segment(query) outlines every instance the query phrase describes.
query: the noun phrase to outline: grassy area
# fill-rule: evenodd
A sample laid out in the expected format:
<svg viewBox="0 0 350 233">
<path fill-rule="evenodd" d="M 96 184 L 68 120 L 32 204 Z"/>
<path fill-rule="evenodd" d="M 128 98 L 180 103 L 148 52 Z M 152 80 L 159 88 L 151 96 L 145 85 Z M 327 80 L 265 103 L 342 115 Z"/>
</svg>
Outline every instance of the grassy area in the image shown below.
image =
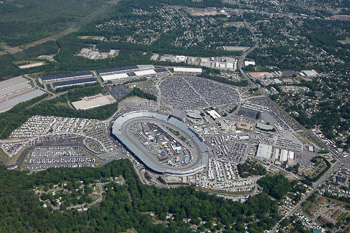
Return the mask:
<svg viewBox="0 0 350 233">
<path fill-rule="evenodd" d="M 44 88 L 44 85 L 41 84 L 37 78 L 35 81 L 38 86 L 42 88 Z"/>
<path fill-rule="evenodd" d="M 348 216 L 348 213 L 344 212 L 337 218 L 338 223 L 339 222 L 340 222 Z"/>
<path fill-rule="evenodd" d="M 325 214 L 329 216 L 333 214 L 334 210 L 335 209 L 328 209 Z"/>
<path fill-rule="evenodd" d="M 130 228 L 132 229 L 129 229 L 123 233 L 138 233 L 134 228 Z"/>
<path fill-rule="evenodd" d="M 241 195 L 247 195 L 252 193 L 250 192 L 233 192 L 221 191 L 217 190 L 207 189 L 199 187 L 196 187 L 196 189 L 203 191 L 217 194 L 228 195 L 238 196 Z"/>
<path fill-rule="evenodd" d="M 33 74 L 29 74 L 27 75 L 33 78 L 38 78 L 42 76 L 37 73 Z"/>
<path fill-rule="evenodd" d="M 307 201 L 302 204 L 302 208 L 301 208 L 304 213 L 310 216 L 314 216 L 309 212 L 308 213 L 308 209 L 313 205 L 313 202 Z"/>
<path fill-rule="evenodd" d="M 20 156 L 21 154 L 27 147 L 25 147 L 21 149 L 15 156 L 11 157 L 9 157 L 0 147 L 0 161 L 6 164 L 11 164 L 15 163 Z"/>
<path fill-rule="evenodd" d="M 185 142 L 188 146 L 192 147 L 192 145 L 190 144 L 186 138 L 177 131 L 169 127 L 165 126 L 168 130 L 182 141 Z"/>
<path fill-rule="evenodd" d="M 310 171 L 308 175 L 309 179 L 314 179 L 321 174 L 326 170 L 327 170 L 327 164 L 325 163 L 323 158 L 316 158 L 316 157 L 311 161 L 315 162 L 314 168 L 311 170 Z"/>
<path fill-rule="evenodd" d="M 14 61 L 13 63 L 18 66 L 23 65 L 31 64 L 41 62 L 43 61 L 29 60 L 21 60 L 19 61 Z"/>
<path fill-rule="evenodd" d="M 300 132 L 297 134 L 301 137 L 299 138 L 303 140 L 302 141 L 304 144 L 311 143 L 318 147 L 318 148 L 322 149 L 324 147 L 319 143 L 315 140 L 315 139 L 307 137 L 303 131 L 302 133 Z"/>
<path fill-rule="evenodd" d="M 97 9 L 107 2 L 107 0 L 82 0 L 78 1 L 64 0 L 17 0 L 15 1 L 5 1 L 0 9 L 0 33 L 2 36 L 2 40 L 11 46 L 16 46 L 25 44 L 39 39 L 44 38 L 64 30 L 69 26 L 81 20 L 93 11 Z"/>
</svg>

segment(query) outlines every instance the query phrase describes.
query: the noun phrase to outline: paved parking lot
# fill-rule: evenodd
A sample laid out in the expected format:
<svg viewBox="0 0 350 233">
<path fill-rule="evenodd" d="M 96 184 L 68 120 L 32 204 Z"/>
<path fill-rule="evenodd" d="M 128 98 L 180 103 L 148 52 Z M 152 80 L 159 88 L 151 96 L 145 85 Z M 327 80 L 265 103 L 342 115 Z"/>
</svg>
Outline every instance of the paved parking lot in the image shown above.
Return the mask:
<svg viewBox="0 0 350 233">
<path fill-rule="evenodd" d="M 71 147 L 54 146 L 50 147 L 35 147 L 33 152 L 30 153 L 28 157 L 24 160 L 25 168 L 31 170 L 39 170 L 51 168 L 66 167 L 93 167 L 99 164 L 98 160 L 90 154 L 85 150 L 79 147 Z"/>
<path fill-rule="evenodd" d="M 161 90 L 162 97 L 162 101 L 167 104 L 169 104 L 175 108 L 181 110 L 196 109 L 201 107 L 214 106 L 236 103 L 240 101 L 239 93 L 237 89 L 212 81 L 194 76 L 174 76 L 162 81 L 160 86 Z"/>
</svg>

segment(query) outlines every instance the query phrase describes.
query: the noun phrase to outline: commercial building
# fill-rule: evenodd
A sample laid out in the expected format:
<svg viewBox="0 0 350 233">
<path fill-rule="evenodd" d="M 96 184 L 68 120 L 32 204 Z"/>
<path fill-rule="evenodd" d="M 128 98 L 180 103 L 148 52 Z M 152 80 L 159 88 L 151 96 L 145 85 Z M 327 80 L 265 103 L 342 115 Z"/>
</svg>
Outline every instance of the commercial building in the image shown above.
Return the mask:
<svg viewBox="0 0 350 233">
<path fill-rule="evenodd" d="M 284 149 L 281 150 L 280 161 L 283 162 L 284 162 L 288 160 L 288 151 Z"/>
<path fill-rule="evenodd" d="M 247 66 L 251 65 L 254 66 L 256 65 L 255 61 L 244 61 L 244 65 Z"/>
<path fill-rule="evenodd" d="M 56 75 L 44 76 L 39 78 L 39 82 L 42 84 L 59 81 L 74 80 L 72 79 L 85 78 L 92 77 L 92 73 L 89 71 L 87 72 L 83 72 L 67 74 L 60 74 Z"/>
<path fill-rule="evenodd" d="M 278 160 L 279 158 L 280 153 L 280 149 L 276 148 L 274 149 L 273 158 L 274 160 Z"/>
<path fill-rule="evenodd" d="M 199 110 L 190 110 L 192 111 L 187 111 L 186 113 L 187 117 L 197 120 L 201 120 L 203 117 L 201 115 Z"/>
<path fill-rule="evenodd" d="M 238 128 L 236 129 L 250 130 L 251 129 L 251 125 L 247 123 L 237 123 L 236 127 Z"/>
<path fill-rule="evenodd" d="M 221 118 L 221 115 L 214 110 L 208 110 L 207 112 L 214 120 L 218 118 Z"/>
<path fill-rule="evenodd" d="M 293 160 L 295 159 L 295 153 L 292 151 L 288 151 L 288 159 Z"/>
<path fill-rule="evenodd" d="M 270 145 L 263 144 L 259 144 L 256 156 L 264 159 L 270 159 L 272 154 L 273 147 Z"/>
<path fill-rule="evenodd" d="M 273 130 L 273 126 L 261 123 L 257 123 L 256 126 L 256 128 L 266 131 L 270 131 Z"/>
</svg>

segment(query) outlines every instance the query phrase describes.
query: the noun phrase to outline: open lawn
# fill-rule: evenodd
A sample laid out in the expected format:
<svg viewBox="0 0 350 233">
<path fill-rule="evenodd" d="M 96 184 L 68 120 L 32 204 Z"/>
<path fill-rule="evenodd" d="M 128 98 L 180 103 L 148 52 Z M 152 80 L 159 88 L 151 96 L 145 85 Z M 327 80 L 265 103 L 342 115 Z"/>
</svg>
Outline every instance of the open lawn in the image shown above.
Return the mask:
<svg viewBox="0 0 350 233">
<path fill-rule="evenodd" d="M 82 0 L 78 1 L 70 0 L 17 0 L 15 1 L 8 1 L 2 4 L 0 10 L 0 30 L 1 40 L 10 46 L 18 46 L 24 44 L 47 37 L 64 30 L 71 25 L 81 20 L 95 10 L 106 4 L 107 0 Z"/>
</svg>

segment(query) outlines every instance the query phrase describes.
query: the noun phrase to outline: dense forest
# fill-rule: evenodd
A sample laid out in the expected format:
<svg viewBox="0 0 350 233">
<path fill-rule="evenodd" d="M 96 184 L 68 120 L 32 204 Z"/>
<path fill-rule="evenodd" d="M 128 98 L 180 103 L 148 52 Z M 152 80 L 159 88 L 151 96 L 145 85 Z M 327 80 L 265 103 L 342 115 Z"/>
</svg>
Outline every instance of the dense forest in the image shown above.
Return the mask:
<svg viewBox="0 0 350 233">
<path fill-rule="evenodd" d="M 129 160 L 118 160 L 99 168 L 51 169 L 29 175 L 27 172 L 9 171 L 1 166 L 0 171 L 0 231 L 5 232 L 85 232 L 123 232 L 129 229 L 133 228 L 140 232 L 192 232 L 190 225 L 197 224 L 201 221 L 206 221 L 206 224 L 201 226 L 199 230 L 206 228 L 212 231 L 222 229 L 226 232 L 245 232 L 244 225 L 248 224 L 249 232 L 262 232 L 267 229 L 271 229 L 279 218 L 277 211 L 277 204 L 264 194 L 251 197 L 244 203 L 227 200 L 199 191 L 191 187 L 164 189 L 143 185 L 140 181 Z M 81 181 L 85 184 L 90 184 L 103 179 L 120 176 L 121 174 L 127 182 L 124 186 L 112 182 L 106 185 L 102 203 L 92 207 L 84 212 L 80 212 L 69 210 L 62 212 L 42 207 L 38 197 L 34 192 L 34 188 L 40 186 L 46 187 L 65 182 L 73 182 Z M 155 225 L 149 212 L 153 212 L 158 220 L 165 221 Z M 168 214 L 172 215 L 173 219 L 165 220 Z M 182 220 L 190 218 L 190 224 Z"/>
<path fill-rule="evenodd" d="M 282 175 L 269 175 L 260 179 L 257 183 L 262 187 L 264 192 L 265 192 L 271 196 L 279 200 L 283 198 L 292 188 L 292 185 L 290 181 Z"/>
<path fill-rule="evenodd" d="M 237 167 L 240 177 L 245 178 L 251 176 L 255 176 L 266 175 L 267 172 L 265 168 L 260 164 L 254 161 L 248 161 L 242 164 L 238 164 Z"/>
</svg>

